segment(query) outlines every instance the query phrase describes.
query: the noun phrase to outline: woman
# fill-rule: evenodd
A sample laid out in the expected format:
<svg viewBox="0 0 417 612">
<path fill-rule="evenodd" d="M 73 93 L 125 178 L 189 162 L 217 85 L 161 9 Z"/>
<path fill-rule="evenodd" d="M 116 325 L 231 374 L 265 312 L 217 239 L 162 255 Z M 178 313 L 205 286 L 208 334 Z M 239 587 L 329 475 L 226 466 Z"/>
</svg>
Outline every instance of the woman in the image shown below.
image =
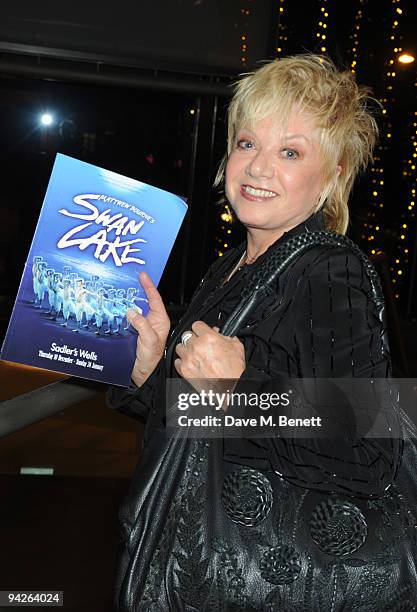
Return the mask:
<svg viewBox="0 0 417 612">
<path fill-rule="evenodd" d="M 139 277 L 151 305 L 147 319 L 131 311 L 129 321 L 138 332 L 137 356 L 129 390 L 111 390 L 110 404 L 146 423 L 144 446 L 129 494 L 120 512 L 125 539 L 117 586 L 117 609 L 125 611 L 316 610 L 412 610 L 417 593 L 412 560 L 414 502 L 407 502 L 395 483 L 402 451 L 394 411 L 386 428 L 377 439 L 359 438 L 335 421 L 332 437 L 282 437 L 279 429 L 268 438 L 258 440 L 245 433 L 241 439 L 186 439 L 168 435 L 165 427 L 166 379 L 178 377 L 191 381 L 233 379 L 236 390 L 274 390 L 276 379 L 385 378 L 390 368 L 370 267 L 361 254 L 342 240 L 337 246 L 319 243 L 327 229 L 343 234 L 348 224 L 347 200 L 356 174 L 370 158 L 376 135 L 376 124 L 367 109 L 367 92 L 357 86 L 350 72 L 339 72 L 328 59 L 312 55 L 302 55 L 271 62 L 238 82 L 229 110 L 229 149 L 217 181 L 221 183 L 224 171 L 226 198 L 247 232 L 246 244 L 227 253 L 212 266 L 192 300 L 188 310 L 168 341 L 169 321 L 161 297 L 145 273 Z M 256 285 L 271 261 L 284 251 L 288 256 L 272 288 L 239 323 L 237 333 L 230 337 L 219 332 L 237 314 L 245 288 Z M 298 242 L 319 239 L 309 250 L 298 250 Z"/>
</svg>

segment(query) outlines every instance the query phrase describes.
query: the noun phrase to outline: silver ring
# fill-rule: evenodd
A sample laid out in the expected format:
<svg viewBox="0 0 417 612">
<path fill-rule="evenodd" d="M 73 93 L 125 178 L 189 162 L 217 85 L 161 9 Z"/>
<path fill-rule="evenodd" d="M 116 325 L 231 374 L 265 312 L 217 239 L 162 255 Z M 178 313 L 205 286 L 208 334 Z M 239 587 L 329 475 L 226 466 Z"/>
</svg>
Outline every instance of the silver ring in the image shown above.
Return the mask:
<svg viewBox="0 0 417 612">
<path fill-rule="evenodd" d="M 187 343 L 189 340 L 193 335 L 194 334 L 190 331 L 187 331 L 183 333 L 181 337 L 181 342 L 184 347 L 186 347 Z"/>
</svg>

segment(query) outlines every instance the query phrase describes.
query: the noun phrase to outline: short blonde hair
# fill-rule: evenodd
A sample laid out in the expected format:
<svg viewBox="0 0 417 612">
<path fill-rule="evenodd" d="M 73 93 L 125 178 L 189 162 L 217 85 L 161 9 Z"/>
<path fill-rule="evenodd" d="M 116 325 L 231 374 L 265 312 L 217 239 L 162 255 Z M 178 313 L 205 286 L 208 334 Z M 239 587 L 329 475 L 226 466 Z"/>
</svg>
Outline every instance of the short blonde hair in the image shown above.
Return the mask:
<svg viewBox="0 0 417 612">
<path fill-rule="evenodd" d="M 234 95 L 228 108 L 228 146 L 227 153 L 221 164 L 215 180 L 216 185 L 222 184 L 228 156 L 233 148 L 237 132 L 243 127 L 250 127 L 260 120 L 272 115 L 278 117 L 280 122 L 285 123 L 294 107 L 314 118 L 321 129 L 320 147 L 323 157 L 323 175 L 324 187 L 316 210 L 323 209 L 327 229 L 345 234 L 349 221 L 348 200 L 356 176 L 372 159 L 372 153 L 378 134 L 376 122 L 368 107 L 372 98 L 369 88 L 358 86 L 351 71 L 339 71 L 329 58 L 312 54 L 300 54 L 269 62 L 252 73 L 246 74 L 235 84 Z M 341 173 L 337 176 L 336 165 L 341 165 Z"/>
</svg>

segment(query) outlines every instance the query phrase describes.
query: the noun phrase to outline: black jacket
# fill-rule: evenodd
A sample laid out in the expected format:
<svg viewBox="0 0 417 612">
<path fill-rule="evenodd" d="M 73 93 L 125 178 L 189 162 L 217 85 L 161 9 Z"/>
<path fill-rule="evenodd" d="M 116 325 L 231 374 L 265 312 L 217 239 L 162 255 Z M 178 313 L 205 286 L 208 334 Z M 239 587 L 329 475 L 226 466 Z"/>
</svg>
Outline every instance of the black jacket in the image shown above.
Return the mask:
<svg viewBox="0 0 417 612">
<path fill-rule="evenodd" d="M 350 404 L 335 406 L 339 417 L 332 420 L 331 436 L 303 438 L 279 434 L 257 440 L 246 434 L 240 439 L 189 440 L 169 437 L 165 431 L 166 379 L 176 375 L 173 365 L 175 347 L 184 331 L 197 319 L 220 327 L 238 303 L 243 286 L 275 248 L 299 233 L 324 229 L 320 212 L 286 234 L 253 264 L 242 269 L 226 284 L 221 283 L 242 255 L 244 246 L 229 252 L 212 266 L 196 293 L 187 312 L 169 339 L 166 357 L 141 389 L 111 390 L 110 405 L 146 423 L 143 452 L 120 516 L 126 543 L 119 570 L 116 597 L 119 611 L 152 610 L 371 610 L 391 609 L 393 591 L 401 592 L 402 602 L 417 592 L 412 572 L 406 569 L 412 553 L 408 549 L 394 561 L 386 539 L 399 531 L 407 542 L 414 538 L 403 519 L 413 509 L 402 501 L 400 514 L 394 515 L 398 494 L 395 482 L 401 458 L 400 430 L 394 407 L 387 407 L 390 435 L 383 431 L 381 437 L 358 437 L 345 427 L 350 421 Z M 244 342 L 247 366 L 234 391 L 271 391 L 282 379 L 386 378 L 390 368 L 384 329 L 371 296 L 370 285 L 359 258 L 347 248 L 327 249 L 317 246 L 296 260 L 278 279 L 274 294 L 261 303 L 237 336 Z M 372 577 L 394 562 L 397 567 L 372 592 Z M 395 524 L 392 534 L 383 527 L 388 516 Z"/>
</svg>

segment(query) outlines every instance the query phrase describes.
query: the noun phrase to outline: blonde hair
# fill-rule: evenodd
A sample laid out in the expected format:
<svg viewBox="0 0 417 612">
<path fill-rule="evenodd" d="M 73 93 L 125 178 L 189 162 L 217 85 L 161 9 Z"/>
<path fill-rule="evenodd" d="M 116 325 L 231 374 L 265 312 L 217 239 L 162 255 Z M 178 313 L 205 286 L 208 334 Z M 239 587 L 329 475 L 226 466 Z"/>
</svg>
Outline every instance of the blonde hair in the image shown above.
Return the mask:
<svg viewBox="0 0 417 612">
<path fill-rule="evenodd" d="M 235 84 L 234 95 L 228 108 L 228 149 L 216 176 L 215 185 L 222 185 L 228 156 L 233 148 L 237 132 L 243 127 L 251 127 L 260 120 L 270 116 L 278 117 L 280 123 L 285 123 L 294 107 L 314 118 L 321 129 L 320 147 L 323 157 L 323 190 L 316 209 L 323 208 L 326 228 L 344 234 L 349 222 L 348 199 L 356 176 L 372 159 L 372 153 L 378 134 L 376 122 L 368 107 L 370 100 L 374 101 L 368 88 L 358 85 L 351 71 L 339 71 L 328 57 L 310 54 L 301 54 L 269 62 L 252 73 L 246 74 Z M 342 168 L 338 177 L 336 170 L 338 164 Z"/>
</svg>

